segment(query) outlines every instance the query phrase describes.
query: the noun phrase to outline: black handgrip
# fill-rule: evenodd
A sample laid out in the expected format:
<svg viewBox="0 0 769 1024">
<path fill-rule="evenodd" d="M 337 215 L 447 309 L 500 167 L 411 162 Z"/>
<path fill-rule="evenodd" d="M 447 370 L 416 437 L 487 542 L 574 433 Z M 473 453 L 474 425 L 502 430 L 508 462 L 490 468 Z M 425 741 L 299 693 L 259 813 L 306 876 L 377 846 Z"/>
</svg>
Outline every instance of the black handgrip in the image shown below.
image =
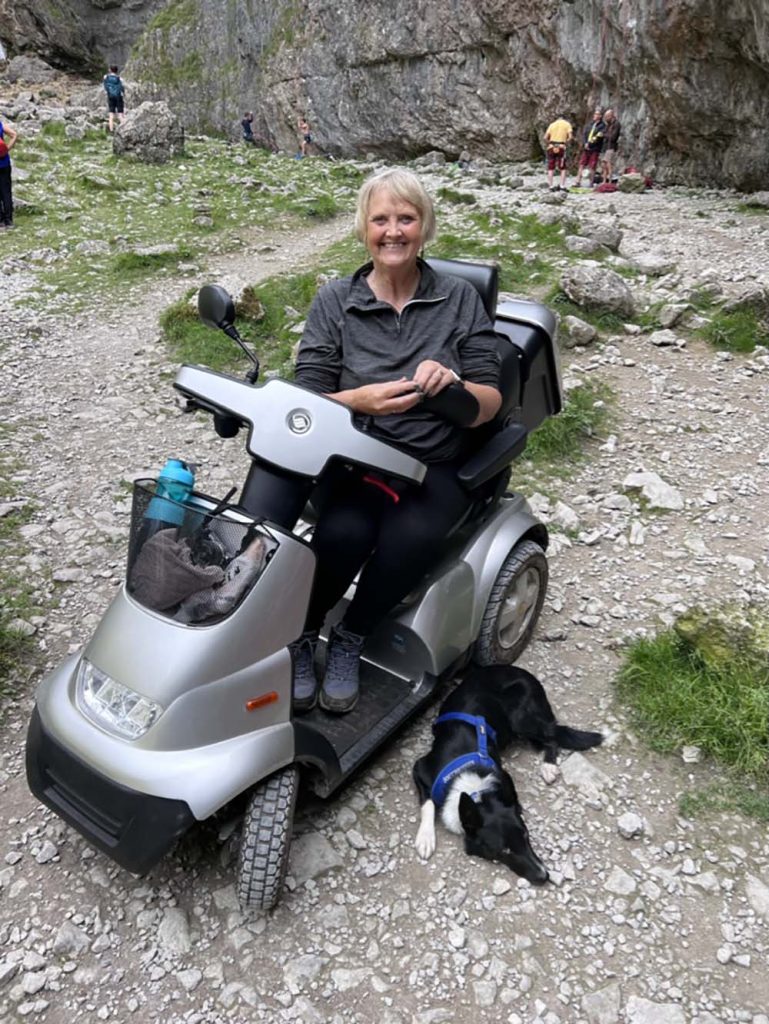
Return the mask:
<svg viewBox="0 0 769 1024">
<path fill-rule="evenodd" d="M 422 404 L 424 408 L 458 427 L 469 427 L 478 417 L 480 410 L 479 402 L 472 393 L 460 383 L 453 383 L 440 391 L 435 395 L 425 398 Z"/>
</svg>

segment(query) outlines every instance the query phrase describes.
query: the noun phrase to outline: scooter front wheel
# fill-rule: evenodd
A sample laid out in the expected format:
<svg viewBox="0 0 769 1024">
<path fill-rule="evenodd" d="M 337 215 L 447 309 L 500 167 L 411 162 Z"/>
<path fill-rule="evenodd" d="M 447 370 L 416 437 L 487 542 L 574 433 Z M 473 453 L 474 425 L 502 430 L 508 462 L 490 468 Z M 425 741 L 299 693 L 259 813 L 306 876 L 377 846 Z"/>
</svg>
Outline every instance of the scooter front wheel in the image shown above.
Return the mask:
<svg viewBox="0 0 769 1024">
<path fill-rule="evenodd" d="M 476 664 L 484 666 L 513 664 L 528 645 L 538 620 L 546 595 L 549 573 L 547 559 L 540 545 L 530 540 L 523 540 L 510 551 L 498 573 L 489 597 L 473 652 L 473 659 Z"/>
<path fill-rule="evenodd" d="M 295 766 L 290 766 L 275 773 L 258 784 L 250 795 L 243 820 L 238 863 L 238 894 L 242 909 L 268 910 L 275 906 L 280 897 L 288 865 L 294 809 L 298 790 L 299 772 Z"/>
</svg>

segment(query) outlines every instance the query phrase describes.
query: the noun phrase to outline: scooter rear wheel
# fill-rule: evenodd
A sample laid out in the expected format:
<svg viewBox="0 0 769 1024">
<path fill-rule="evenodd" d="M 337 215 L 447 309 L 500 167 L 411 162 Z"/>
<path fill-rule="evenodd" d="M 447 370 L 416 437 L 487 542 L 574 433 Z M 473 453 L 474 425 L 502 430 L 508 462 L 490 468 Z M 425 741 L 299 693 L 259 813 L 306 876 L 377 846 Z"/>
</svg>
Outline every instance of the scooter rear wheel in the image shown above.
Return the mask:
<svg viewBox="0 0 769 1024">
<path fill-rule="evenodd" d="M 510 551 L 501 567 L 491 590 L 473 652 L 473 661 L 480 666 L 512 665 L 528 645 L 537 623 L 546 594 L 549 575 L 547 559 L 540 545 L 530 540 L 523 540 Z"/>
<path fill-rule="evenodd" d="M 298 790 L 299 772 L 294 765 L 274 773 L 257 785 L 249 798 L 243 820 L 238 863 L 238 894 L 242 908 L 268 910 L 275 906 L 280 897 L 288 865 L 294 809 Z"/>
</svg>

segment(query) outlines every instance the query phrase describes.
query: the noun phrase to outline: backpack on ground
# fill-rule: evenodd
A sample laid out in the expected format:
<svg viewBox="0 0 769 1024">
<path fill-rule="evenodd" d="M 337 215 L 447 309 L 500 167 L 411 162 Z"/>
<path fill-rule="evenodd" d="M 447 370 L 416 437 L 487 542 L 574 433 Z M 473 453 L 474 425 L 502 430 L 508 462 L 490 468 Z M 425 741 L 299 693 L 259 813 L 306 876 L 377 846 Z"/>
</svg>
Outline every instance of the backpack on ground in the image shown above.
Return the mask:
<svg viewBox="0 0 769 1024">
<path fill-rule="evenodd" d="M 118 75 L 111 73 L 105 76 L 104 82 L 107 95 L 111 98 L 117 98 L 121 96 L 123 92 L 123 84 L 121 79 Z"/>
</svg>

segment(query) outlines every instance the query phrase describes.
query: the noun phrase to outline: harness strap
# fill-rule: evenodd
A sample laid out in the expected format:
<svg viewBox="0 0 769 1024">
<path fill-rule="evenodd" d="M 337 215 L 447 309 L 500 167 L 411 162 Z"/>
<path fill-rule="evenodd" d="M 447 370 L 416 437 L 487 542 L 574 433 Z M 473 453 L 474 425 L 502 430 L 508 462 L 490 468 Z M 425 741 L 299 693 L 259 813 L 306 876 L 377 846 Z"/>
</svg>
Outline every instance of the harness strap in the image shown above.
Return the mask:
<svg viewBox="0 0 769 1024">
<path fill-rule="evenodd" d="M 445 799 L 451 781 L 463 770 L 468 767 L 479 768 L 495 771 L 497 766 L 488 753 L 488 739 L 496 743 L 496 733 L 486 722 L 482 716 L 474 716 L 460 712 L 447 712 L 434 720 L 433 729 L 439 724 L 450 721 L 460 721 L 474 727 L 476 731 L 477 750 L 460 756 L 442 768 L 435 780 L 431 789 L 431 798 L 436 806 L 441 806 Z"/>
</svg>

